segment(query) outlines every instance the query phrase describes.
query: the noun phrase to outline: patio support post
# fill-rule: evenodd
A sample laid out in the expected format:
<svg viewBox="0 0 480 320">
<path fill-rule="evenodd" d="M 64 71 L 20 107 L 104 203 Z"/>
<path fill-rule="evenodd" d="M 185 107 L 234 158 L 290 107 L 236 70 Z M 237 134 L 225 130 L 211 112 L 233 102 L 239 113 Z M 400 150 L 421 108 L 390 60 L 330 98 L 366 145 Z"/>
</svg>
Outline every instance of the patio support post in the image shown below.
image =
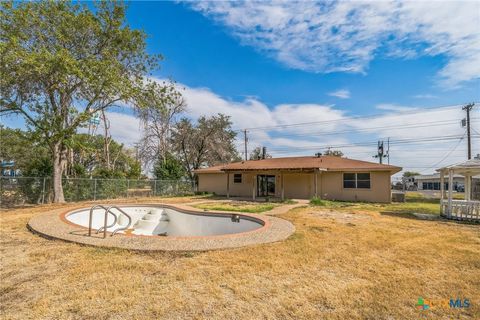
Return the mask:
<svg viewBox="0 0 480 320">
<path fill-rule="evenodd" d="M 471 201 L 471 175 L 467 174 L 465 176 L 465 200 L 469 201 L 470 199 Z"/>
<path fill-rule="evenodd" d="M 443 214 L 443 201 L 445 197 L 445 186 L 444 171 L 440 171 L 440 194 L 441 192 L 440 199 L 440 213 Z"/>
<path fill-rule="evenodd" d="M 227 192 L 227 197 L 228 199 L 230 195 L 229 190 L 229 173 L 227 173 L 227 184 L 226 188 Z"/>
<path fill-rule="evenodd" d="M 283 202 L 285 200 L 284 191 L 284 174 L 282 171 L 281 176 L 281 198 Z"/>
<path fill-rule="evenodd" d="M 317 182 L 318 177 L 317 172 L 318 172 L 315 168 L 314 173 L 314 187 L 315 197 L 318 197 L 318 180 Z"/>
<path fill-rule="evenodd" d="M 452 197 L 453 179 L 453 170 L 451 169 L 448 170 L 449 175 L 448 190 L 448 208 L 447 217 L 449 218 L 451 217 L 452 207 Z"/>
<path fill-rule="evenodd" d="M 256 176 L 257 175 L 253 174 L 252 179 L 253 180 L 252 183 L 252 199 L 255 200 L 256 198 Z"/>
</svg>

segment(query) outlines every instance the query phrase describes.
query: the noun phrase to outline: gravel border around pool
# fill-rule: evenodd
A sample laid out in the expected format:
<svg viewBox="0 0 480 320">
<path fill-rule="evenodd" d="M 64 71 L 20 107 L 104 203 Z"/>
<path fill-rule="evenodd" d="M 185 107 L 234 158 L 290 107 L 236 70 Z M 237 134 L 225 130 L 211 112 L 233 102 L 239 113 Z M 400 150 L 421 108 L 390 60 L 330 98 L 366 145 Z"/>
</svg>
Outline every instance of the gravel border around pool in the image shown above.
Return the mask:
<svg viewBox="0 0 480 320">
<path fill-rule="evenodd" d="M 216 236 L 196 237 L 174 237 L 152 236 L 137 236 L 118 234 L 103 239 L 101 234 L 95 234 L 89 237 L 87 228 L 65 222 L 64 215 L 69 212 L 88 207 L 83 206 L 51 210 L 32 217 L 27 225 L 28 229 L 37 234 L 50 239 L 55 239 L 87 245 L 112 248 L 119 248 L 138 251 L 203 251 L 243 247 L 245 246 L 275 242 L 285 240 L 295 231 L 294 225 L 286 220 L 270 216 L 253 214 L 240 214 L 244 216 L 248 216 L 265 221 L 265 226 L 249 232 Z M 185 205 L 148 204 L 144 203 L 128 204 L 121 203 L 121 206 L 137 205 L 142 206 L 163 206 L 197 214 L 206 214 L 205 212 Z M 216 213 L 208 210 L 208 215 L 217 214 L 239 214 L 238 212 L 226 212 Z"/>
</svg>

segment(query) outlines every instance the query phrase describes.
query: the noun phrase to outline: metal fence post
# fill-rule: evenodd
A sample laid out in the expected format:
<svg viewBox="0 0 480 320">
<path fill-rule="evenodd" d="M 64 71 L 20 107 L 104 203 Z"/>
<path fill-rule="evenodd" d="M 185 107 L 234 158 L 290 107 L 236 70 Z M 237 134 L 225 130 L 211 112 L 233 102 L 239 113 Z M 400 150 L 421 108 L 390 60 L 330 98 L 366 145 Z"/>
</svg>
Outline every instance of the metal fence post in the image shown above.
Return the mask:
<svg viewBox="0 0 480 320">
<path fill-rule="evenodd" d="M 42 196 L 42 204 L 44 204 L 45 194 L 45 189 L 46 179 L 44 176 L 43 181 Z"/>
<path fill-rule="evenodd" d="M 97 185 L 97 179 L 94 179 L 94 201 L 96 201 L 96 197 Z"/>
<path fill-rule="evenodd" d="M 129 193 L 130 183 L 129 179 L 127 179 L 127 186 L 126 197 L 128 198 L 129 197 Z"/>
<path fill-rule="evenodd" d="M 154 180 L 154 190 L 153 195 L 156 196 L 157 184 L 157 180 Z"/>
</svg>

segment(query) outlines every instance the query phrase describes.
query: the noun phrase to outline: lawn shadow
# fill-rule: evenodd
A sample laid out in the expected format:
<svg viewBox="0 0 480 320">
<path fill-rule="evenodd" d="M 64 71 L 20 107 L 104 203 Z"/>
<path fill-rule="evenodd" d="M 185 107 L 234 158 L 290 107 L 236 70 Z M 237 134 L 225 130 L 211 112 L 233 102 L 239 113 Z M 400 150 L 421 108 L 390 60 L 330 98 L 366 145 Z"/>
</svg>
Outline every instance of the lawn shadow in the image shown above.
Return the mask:
<svg viewBox="0 0 480 320">
<path fill-rule="evenodd" d="M 416 198 L 407 198 L 405 202 L 408 203 L 427 203 L 438 204 L 440 203 L 440 199 L 436 198 L 414 197 Z"/>
<path fill-rule="evenodd" d="M 456 224 L 476 226 L 480 225 L 480 222 L 464 220 L 447 219 L 437 214 L 417 213 L 410 212 L 390 211 L 383 211 L 379 214 L 386 216 L 396 217 L 414 220 L 421 221 L 428 221 L 437 222 L 445 224 Z"/>
<path fill-rule="evenodd" d="M 414 220 L 436 221 L 440 221 L 445 220 L 438 215 L 436 214 L 418 213 L 401 211 L 381 211 L 380 214 L 384 216 L 387 216 L 396 217 Z"/>
</svg>

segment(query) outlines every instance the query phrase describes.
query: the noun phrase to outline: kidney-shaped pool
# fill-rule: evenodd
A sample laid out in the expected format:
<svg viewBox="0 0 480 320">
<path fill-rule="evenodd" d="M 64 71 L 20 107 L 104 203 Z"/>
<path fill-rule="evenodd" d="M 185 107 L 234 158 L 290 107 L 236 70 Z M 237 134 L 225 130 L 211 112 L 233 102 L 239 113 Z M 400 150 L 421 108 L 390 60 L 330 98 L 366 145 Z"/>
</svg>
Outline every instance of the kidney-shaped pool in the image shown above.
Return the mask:
<svg viewBox="0 0 480 320">
<path fill-rule="evenodd" d="M 105 207 L 87 208 L 73 211 L 65 214 L 65 220 L 76 225 L 88 228 L 91 220 L 91 227 L 94 232 L 103 232 L 106 218 L 107 232 L 114 234 L 117 233 L 123 233 L 135 235 L 153 235 L 183 237 L 202 236 L 211 236 L 241 233 L 255 230 L 265 226 L 265 221 L 251 216 L 239 214 L 228 214 L 201 212 L 187 212 L 167 207 L 153 206 L 120 206 L 116 207 Z M 108 211 L 108 215 L 104 214 Z"/>
<path fill-rule="evenodd" d="M 106 204 L 100 205 L 92 203 L 93 207 L 68 209 L 62 208 L 55 208 L 33 216 L 27 224 L 28 230 L 50 239 L 56 239 L 88 245 L 104 247 L 111 247 L 143 251 L 197 251 L 232 248 L 269 243 L 284 240 L 294 232 L 295 228 L 289 221 L 274 216 L 228 212 L 210 212 L 199 210 L 187 204 L 178 205 L 162 204 L 120 204 L 116 205 Z"/>
</svg>

